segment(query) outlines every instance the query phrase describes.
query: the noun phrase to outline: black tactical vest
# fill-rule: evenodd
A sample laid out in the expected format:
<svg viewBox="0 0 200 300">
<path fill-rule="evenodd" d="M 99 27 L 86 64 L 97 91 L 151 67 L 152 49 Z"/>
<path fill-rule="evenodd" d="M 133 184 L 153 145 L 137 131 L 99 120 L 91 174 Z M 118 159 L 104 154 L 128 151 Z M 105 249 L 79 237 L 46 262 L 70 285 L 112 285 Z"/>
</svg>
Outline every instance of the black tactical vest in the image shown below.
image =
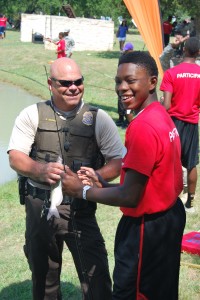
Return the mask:
<svg viewBox="0 0 200 300">
<path fill-rule="evenodd" d="M 81 108 L 80 112 L 72 117 L 66 119 L 62 119 L 55 113 L 50 101 L 37 103 L 38 108 L 39 122 L 34 142 L 31 153 L 31 157 L 35 160 L 41 162 L 56 162 L 59 156 L 63 158 L 64 162 L 63 163 L 67 165 L 75 172 L 80 169 L 80 166 L 88 166 L 97 169 L 104 165 L 105 161 L 98 147 L 95 135 L 95 129 L 97 110 L 99 109 L 86 104 Z M 80 200 L 82 204 L 88 201 Z M 90 202 L 90 204 L 95 204 Z"/>
</svg>

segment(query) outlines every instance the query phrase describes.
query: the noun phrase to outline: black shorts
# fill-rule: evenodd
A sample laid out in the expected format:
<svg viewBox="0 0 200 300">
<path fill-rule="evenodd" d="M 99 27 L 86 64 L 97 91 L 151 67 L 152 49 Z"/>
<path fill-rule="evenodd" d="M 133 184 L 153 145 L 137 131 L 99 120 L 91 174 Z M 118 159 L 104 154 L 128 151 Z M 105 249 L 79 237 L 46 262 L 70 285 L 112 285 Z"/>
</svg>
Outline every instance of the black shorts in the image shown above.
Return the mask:
<svg viewBox="0 0 200 300">
<path fill-rule="evenodd" d="M 185 225 L 185 211 L 182 203 L 179 198 L 172 208 L 164 212 L 145 216 L 140 218 L 136 218 L 125 216 L 122 217 L 118 226 L 115 242 L 115 266 L 113 276 L 114 281 L 113 294 L 112 300 L 134 300 L 138 299 L 159 300 L 178 300 L 178 287 L 182 236 Z"/>
<path fill-rule="evenodd" d="M 183 167 L 184 167 L 188 170 L 190 170 L 196 166 L 199 162 L 199 158 L 198 154 L 199 150 L 199 137 L 198 124 L 194 124 L 185 122 L 177 119 L 173 116 L 172 119 L 175 124 L 179 134 L 181 142 L 181 159 Z"/>
</svg>

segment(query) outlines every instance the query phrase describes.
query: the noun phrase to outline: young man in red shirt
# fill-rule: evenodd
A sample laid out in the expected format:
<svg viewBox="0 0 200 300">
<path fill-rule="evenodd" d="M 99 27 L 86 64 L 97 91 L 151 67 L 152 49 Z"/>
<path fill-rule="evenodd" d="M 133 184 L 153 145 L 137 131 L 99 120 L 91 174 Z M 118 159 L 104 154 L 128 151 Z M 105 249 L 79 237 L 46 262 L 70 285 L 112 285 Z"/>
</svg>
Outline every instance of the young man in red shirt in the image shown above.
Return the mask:
<svg viewBox="0 0 200 300">
<path fill-rule="evenodd" d="M 126 131 L 125 144 L 126 149 L 122 163 L 120 184 L 108 184 L 90 169 L 82 167 L 78 173 L 80 179 L 67 168 L 62 175 L 63 192 L 69 195 L 91 201 L 113 206 L 120 206 L 123 215 L 118 226 L 115 241 L 115 265 L 113 278 L 114 283 L 112 300 L 118 300 L 131 299 L 178 300 L 178 288 L 181 244 L 185 221 L 185 213 L 183 205 L 178 196 L 182 190 L 182 169 L 180 157 L 181 153 L 180 140 L 176 127 L 166 111 L 157 100 L 156 89 L 158 74 L 158 70 L 154 59 L 146 52 L 135 51 L 120 57 L 116 78 L 116 92 L 120 96 L 125 108 L 133 110 L 136 114 Z"/>
<path fill-rule="evenodd" d="M 163 26 L 164 40 L 164 46 L 167 46 L 169 43 L 170 39 L 170 35 L 172 31 L 173 27 L 171 23 L 172 19 L 172 16 L 169 16 L 167 20 L 163 22 Z"/>
<path fill-rule="evenodd" d="M 199 53 L 200 45 L 199 40 L 193 36 L 185 42 L 184 55 L 183 62 L 176 66 L 167 70 L 164 75 L 160 88 L 160 90 L 164 92 L 164 98 L 163 105 L 168 111 L 176 126 L 180 136 L 181 142 L 181 158 L 183 167 L 187 168 L 188 176 L 188 197 L 185 206 L 186 211 L 193 213 L 195 212 L 193 205 L 197 181 L 197 170 L 196 166 L 199 162 L 198 154 L 199 148 L 199 141 L 198 124 L 199 118 L 200 96 L 200 66 L 195 63 L 195 61 Z"/>
</svg>

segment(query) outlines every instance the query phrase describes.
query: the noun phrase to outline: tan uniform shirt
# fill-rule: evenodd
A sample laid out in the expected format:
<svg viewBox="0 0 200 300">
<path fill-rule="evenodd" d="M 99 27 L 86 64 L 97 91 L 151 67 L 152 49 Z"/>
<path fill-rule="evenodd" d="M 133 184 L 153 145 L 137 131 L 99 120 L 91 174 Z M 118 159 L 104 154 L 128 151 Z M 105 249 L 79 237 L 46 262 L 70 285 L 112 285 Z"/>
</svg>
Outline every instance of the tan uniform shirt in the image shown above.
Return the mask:
<svg viewBox="0 0 200 300">
<path fill-rule="evenodd" d="M 8 151 L 14 149 L 22 152 L 29 155 L 33 144 L 37 129 L 38 125 L 38 111 L 37 106 L 38 105 L 34 104 L 21 111 L 19 115 L 16 119 L 14 127 L 11 136 L 8 148 Z M 107 162 L 112 159 L 118 159 L 122 157 L 123 145 L 119 136 L 117 127 L 111 118 L 107 113 L 100 109 L 99 109 L 97 113 L 95 132 L 98 146 L 102 154 Z"/>
</svg>

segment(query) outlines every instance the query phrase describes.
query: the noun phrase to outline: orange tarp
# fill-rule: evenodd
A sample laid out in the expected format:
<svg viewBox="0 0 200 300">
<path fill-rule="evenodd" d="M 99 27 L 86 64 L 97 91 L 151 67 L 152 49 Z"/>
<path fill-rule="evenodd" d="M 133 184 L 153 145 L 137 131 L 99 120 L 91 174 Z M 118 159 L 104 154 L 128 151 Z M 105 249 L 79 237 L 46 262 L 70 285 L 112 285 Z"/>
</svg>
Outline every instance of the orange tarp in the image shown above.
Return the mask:
<svg viewBox="0 0 200 300">
<path fill-rule="evenodd" d="M 148 50 L 153 58 L 154 58 L 157 64 L 160 76 L 163 77 L 163 72 L 159 58 L 159 57 L 163 50 L 162 32 L 161 23 L 160 12 L 158 0 L 123 0 L 130 14 L 135 22 Z"/>
</svg>

